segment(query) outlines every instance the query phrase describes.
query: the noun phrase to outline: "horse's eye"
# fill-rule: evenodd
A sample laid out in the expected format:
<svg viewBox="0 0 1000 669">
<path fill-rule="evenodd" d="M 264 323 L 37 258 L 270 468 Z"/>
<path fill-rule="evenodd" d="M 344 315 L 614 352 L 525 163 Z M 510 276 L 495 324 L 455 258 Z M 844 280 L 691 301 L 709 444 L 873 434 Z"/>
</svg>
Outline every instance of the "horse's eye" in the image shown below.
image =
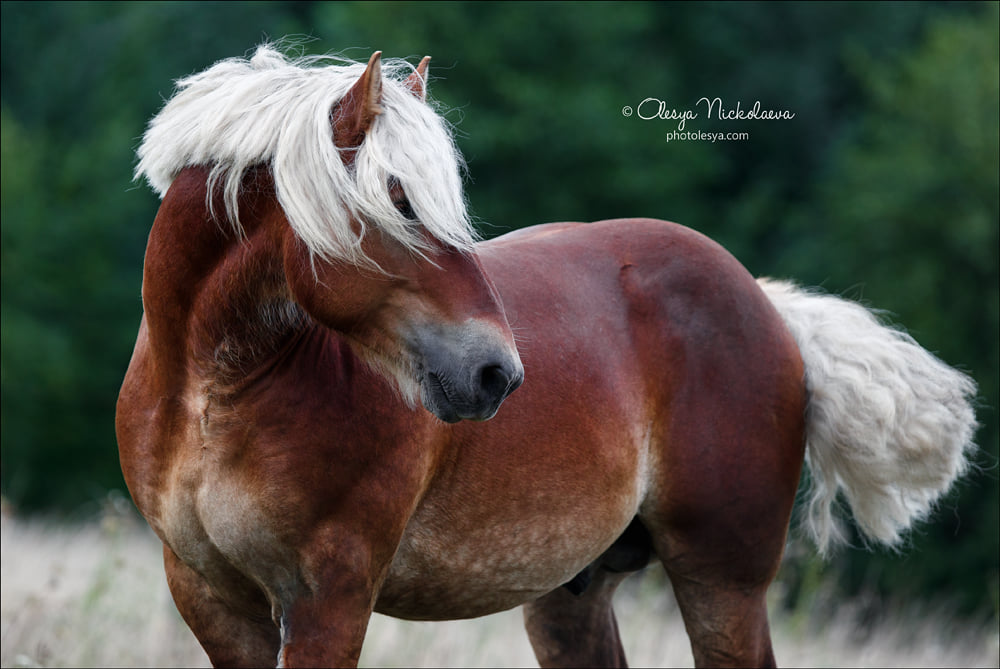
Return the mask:
<svg viewBox="0 0 1000 669">
<path fill-rule="evenodd" d="M 401 215 L 408 220 L 415 221 L 416 219 L 416 215 L 408 199 L 401 199 L 393 203 Z"/>
</svg>

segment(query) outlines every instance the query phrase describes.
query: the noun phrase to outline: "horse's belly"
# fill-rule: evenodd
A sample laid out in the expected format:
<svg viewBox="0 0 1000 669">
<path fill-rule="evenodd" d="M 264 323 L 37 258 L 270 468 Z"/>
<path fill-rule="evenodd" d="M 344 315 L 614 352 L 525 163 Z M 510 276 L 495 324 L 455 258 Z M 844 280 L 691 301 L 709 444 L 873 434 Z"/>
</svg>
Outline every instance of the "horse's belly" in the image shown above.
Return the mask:
<svg viewBox="0 0 1000 669">
<path fill-rule="evenodd" d="M 496 527 L 484 527 L 463 537 L 437 532 L 420 525 L 412 526 L 404 536 L 376 605 L 376 611 L 399 618 L 433 620 L 471 618 L 505 610 L 535 599 L 567 582 L 601 554 L 621 531 L 613 525 L 583 528 L 569 527 L 562 529 L 553 523 L 536 524 L 527 521 Z"/>
<path fill-rule="evenodd" d="M 623 430 L 616 432 L 619 440 L 585 439 L 573 449 L 558 443 L 554 449 L 537 448 L 536 458 L 522 457 L 517 447 L 511 447 L 514 458 L 491 460 L 493 478 L 469 465 L 457 468 L 461 473 L 430 490 L 407 526 L 375 608 L 382 613 L 408 619 L 450 619 L 474 617 L 505 610 L 535 599 L 565 583 L 594 561 L 618 538 L 636 515 L 646 489 L 645 445 L 640 437 Z M 576 452 L 573 462 L 561 459 L 546 472 L 542 451 Z M 510 472 L 509 479 L 498 474 L 498 469 Z"/>
</svg>

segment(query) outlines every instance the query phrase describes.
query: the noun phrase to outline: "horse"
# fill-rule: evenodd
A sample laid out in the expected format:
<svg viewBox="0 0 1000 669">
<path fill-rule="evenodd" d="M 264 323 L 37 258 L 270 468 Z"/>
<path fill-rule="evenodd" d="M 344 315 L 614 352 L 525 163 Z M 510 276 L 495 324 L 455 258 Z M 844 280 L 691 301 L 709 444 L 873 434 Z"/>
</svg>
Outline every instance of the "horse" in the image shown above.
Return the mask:
<svg viewBox="0 0 1000 669">
<path fill-rule="evenodd" d="M 366 64 L 316 57 L 296 59 L 266 44 L 247 59 L 228 59 L 183 80 L 144 134 L 136 170 L 163 198 L 148 239 L 143 274 L 143 316 L 117 404 L 116 429 L 123 474 L 135 504 L 163 543 L 164 569 L 176 606 L 215 666 L 355 666 L 372 611 L 415 621 L 471 618 L 523 605 L 526 632 L 541 666 L 626 666 L 611 598 L 626 575 L 659 560 L 669 576 L 698 666 L 773 666 L 765 594 L 780 565 L 804 461 L 812 486 L 803 523 L 822 553 L 845 539 L 833 508 L 842 494 L 867 540 L 895 546 L 964 470 L 973 445 L 975 384 L 856 303 L 780 281 L 755 278 L 721 246 L 692 229 L 652 218 L 540 225 L 481 242 L 470 225 L 461 184 L 463 164 L 447 124 L 426 99 L 427 57 L 417 67 L 374 53 Z"/>
</svg>

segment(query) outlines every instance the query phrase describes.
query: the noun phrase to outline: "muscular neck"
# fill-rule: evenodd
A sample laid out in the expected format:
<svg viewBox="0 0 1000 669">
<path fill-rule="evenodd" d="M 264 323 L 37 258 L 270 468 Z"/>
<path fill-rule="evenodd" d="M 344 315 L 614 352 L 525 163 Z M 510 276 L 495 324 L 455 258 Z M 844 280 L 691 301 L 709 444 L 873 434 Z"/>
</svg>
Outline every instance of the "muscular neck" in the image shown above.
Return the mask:
<svg viewBox="0 0 1000 669">
<path fill-rule="evenodd" d="M 189 168 L 179 175 L 164 200 L 150 235 L 144 273 L 143 300 L 152 353 L 162 373 L 158 376 L 175 391 L 183 388 L 194 374 L 221 388 L 234 388 L 280 352 L 311 321 L 290 298 L 281 266 L 281 252 L 273 247 L 282 243 L 282 229 L 271 220 L 279 211 L 260 183 L 255 184 L 257 197 L 248 198 L 240 212 L 245 235 L 241 240 L 229 227 L 212 219 L 205 204 L 207 169 Z"/>
</svg>

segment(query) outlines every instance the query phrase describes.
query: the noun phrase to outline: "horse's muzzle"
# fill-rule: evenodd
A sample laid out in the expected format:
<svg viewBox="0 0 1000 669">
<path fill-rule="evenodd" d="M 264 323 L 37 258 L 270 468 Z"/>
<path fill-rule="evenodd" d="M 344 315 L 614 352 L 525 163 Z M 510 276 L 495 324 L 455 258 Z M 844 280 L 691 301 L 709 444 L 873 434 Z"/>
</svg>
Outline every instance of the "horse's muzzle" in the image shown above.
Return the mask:
<svg viewBox="0 0 1000 669">
<path fill-rule="evenodd" d="M 524 382 L 524 369 L 515 348 L 492 333 L 464 330 L 449 337 L 438 331 L 435 337 L 425 339 L 426 345 L 420 347 L 423 359 L 419 376 L 421 402 L 426 409 L 443 421 L 453 423 L 463 420 L 488 420 L 496 414 L 503 401 Z"/>
</svg>

